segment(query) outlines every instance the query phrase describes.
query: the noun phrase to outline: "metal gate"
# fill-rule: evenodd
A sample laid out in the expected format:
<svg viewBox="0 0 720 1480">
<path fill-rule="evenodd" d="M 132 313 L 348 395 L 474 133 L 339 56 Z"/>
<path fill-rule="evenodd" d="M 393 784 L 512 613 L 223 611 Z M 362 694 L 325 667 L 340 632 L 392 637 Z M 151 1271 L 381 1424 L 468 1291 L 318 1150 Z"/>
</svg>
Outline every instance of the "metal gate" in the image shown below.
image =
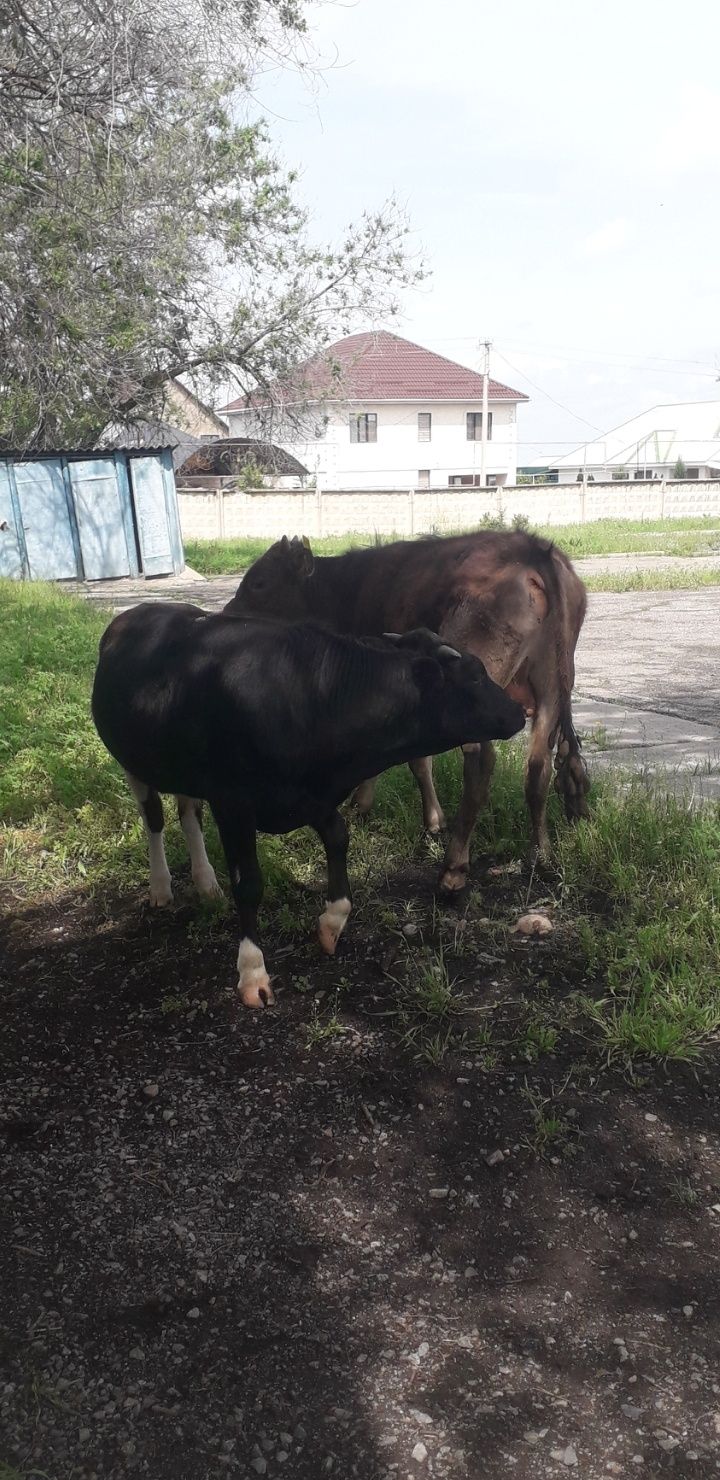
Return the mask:
<svg viewBox="0 0 720 1480">
<path fill-rule="evenodd" d="M 92 581 L 127 576 L 176 574 L 185 568 L 171 453 L 164 449 L 96 454 L 47 454 L 25 457 L 20 454 L 0 454 L 0 576 L 16 579 L 76 579 Z"/>
</svg>

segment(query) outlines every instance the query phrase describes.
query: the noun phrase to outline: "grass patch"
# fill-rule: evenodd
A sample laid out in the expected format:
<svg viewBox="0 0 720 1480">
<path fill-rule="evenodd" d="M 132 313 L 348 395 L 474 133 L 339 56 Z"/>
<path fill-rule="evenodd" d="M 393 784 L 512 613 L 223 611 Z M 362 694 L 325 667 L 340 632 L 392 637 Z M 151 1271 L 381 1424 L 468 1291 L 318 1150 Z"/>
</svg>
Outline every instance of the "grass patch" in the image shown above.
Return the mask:
<svg viewBox="0 0 720 1480">
<path fill-rule="evenodd" d="M 610 572 L 582 577 L 589 592 L 607 592 L 618 593 L 640 591 L 690 590 L 720 585 L 720 566 L 694 568 L 690 566 L 667 570 L 651 570 L 620 572 Z"/>
<path fill-rule="evenodd" d="M 245 570 L 270 547 L 274 540 L 267 538 L 242 538 L 219 540 L 189 540 L 184 542 L 185 557 L 188 565 L 200 574 L 209 576 L 231 574 Z M 317 554 L 326 555 L 342 554 L 348 549 L 368 546 L 377 542 L 375 536 L 350 532 L 342 536 L 313 540 L 313 548 Z"/>
<path fill-rule="evenodd" d="M 549 801 L 557 871 L 554 887 L 558 919 L 572 935 L 573 982 L 588 1041 L 599 1040 L 607 1056 L 689 1059 L 720 1025 L 720 810 L 716 805 L 694 810 L 679 797 L 662 795 L 638 779 L 628 784 L 607 774 L 593 787 L 591 821 L 571 831 L 561 820 L 556 796 Z M 51 587 L 0 582 L 0 818 L 0 876 L 19 901 L 93 892 L 143 891 L 148 878 L 145 838 L 123 777 L 95 734 L 88 707 L 98 641 L 108 616 Z M 406 766 L 381 777 L 375 809 L 367 823 L 353 825 L 350 862 L 356 905 L 351 927 L 399 938 L 404 923 L 419 922 L 420 941 L 442 937 L 434 911 L 413 898 L 378 909 L 377 894 L 411 868 L 433 871 L 439 847 L 421 838 L 417 790 Z M 325 860 L 316 835 L 303 830 L 286 838 L 263 838 L 260 850 L 266 881 L 265 919 L 269 944 L 278 933 L 310 951 L 323 897 Z M 462 1028 L 463 1001 L 442 950 L 406 942 L 407 956 L 401 973 L 405 1030 L 428 1061 L 438 1062 Z M 490 807 L 480 818 L 474 850 L 502 862 L 520 858 L 527 847 L 527 821 L 522 788 L 522 744 L 500 746 Z M 564 1031 L 537 1009 L 519 1028 L 516 1050 L 529 1061 L 562 1050 Z M 463 982 L 473 976 L 473 895 L 468 904 L 468 932 L 449 932 L 449 950 Z M 462 779 L 459 758 L 454 754 L 436 760 L 437 788 L 450 813 L 457 803 Z M 222 905 L 197 906 L 189 934 L 199 944 L 225 928 Z M 509 875 L 500 903 L 491 907 L 507 924 L 525 902 L 527 879 Z M 171 870 L 189 875 L 184 842 L 174 818 L 166 839 Z M 225 869 L 214 829 L 208 824 L 208 849 L 222 877 Z M 493 948 L 503 956 L 507 947 L 495 932 Z M 554 957 L 542 968 L 552 979 Z M 487 908 L 482 892 L 475 914 Z"/>
<path fill-rule="evenodd" d="M 554 541 L 574 559 L 607 554 L 645 554 L 687 556 L 720 554 L 720 521 L 710 518 L 696 517 L 663 521 L 601 520 L 585 524 L 533 526 L 537 533 Z M 205 576 L 241 573 L 274 542 L 269 538 L 252 539 L 192 540 L 185 542 L 185 553 L 188 565 Z M 398 536 L 379 536 L 350 532 L 344 536 L 312 540 L 313 549 L 319 555 L 337 555 L 349 549 L 389 542 Z M 613 585 L 592 587 L 599 590 L 646 589 Z M 470 531 L 457 530 L 444 533 L 461 533 Z"/>
</svg>

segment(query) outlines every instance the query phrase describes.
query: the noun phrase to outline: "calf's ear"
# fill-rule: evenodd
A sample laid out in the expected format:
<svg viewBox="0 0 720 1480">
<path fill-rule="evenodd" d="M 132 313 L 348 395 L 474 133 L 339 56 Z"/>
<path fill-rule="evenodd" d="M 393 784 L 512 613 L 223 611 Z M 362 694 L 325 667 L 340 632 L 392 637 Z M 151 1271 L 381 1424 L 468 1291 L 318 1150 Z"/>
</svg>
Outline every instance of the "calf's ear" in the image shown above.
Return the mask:
<svg viewBox="0 0 720 1480">
<path fill-rule="evenodd" d="M 435 659 L 423 656 L 414 660 L 412 664 L 412 674 L 418 688 L 424 696 L 429 696 L 442 688 L 445 682 L 445 675 L 441 666 Z"/>
<path fill-rule="evenodd" d="M 301 539 L 294 537 L 290 545 L 290 550 L 296 572 L 302 577 L 307 578 L 312 574 L 314 567 L 314 556 L 308 538 L 304 535 Z"/>
</svg>

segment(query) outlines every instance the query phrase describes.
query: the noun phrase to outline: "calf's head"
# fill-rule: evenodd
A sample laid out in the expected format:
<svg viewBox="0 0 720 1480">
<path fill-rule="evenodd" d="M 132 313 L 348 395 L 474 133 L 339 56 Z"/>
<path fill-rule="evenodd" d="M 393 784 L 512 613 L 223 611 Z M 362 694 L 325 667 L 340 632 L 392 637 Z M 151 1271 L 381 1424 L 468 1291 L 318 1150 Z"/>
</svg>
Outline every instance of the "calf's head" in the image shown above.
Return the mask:
<svg viewBox="0 0 720 1480">
<path fill-rule="evenodd" d="M 385 641 L 413 656 L 413 675 L 425 702 L 428 727 L 436 726 L 435 739 L 452 747 L 458 743 L 510 738 L 524 728 L 525 710 L 490 678 L 482 661 L 473 655 L 460 652 L 426 629 L 418 629 L 404 634 L 385 634 Z"/>
<path fill-rule="evenodd" d="M 310 584 L 313 575 L 314 557 L 308 541 L 295 537 L 291 540 L 284 536 L 265 552 L 248 570 L 235 595 L 225 608 L 225 614 L 232 616 L 270 616 L 296 622 L 312 615 Z"/>
</svg>

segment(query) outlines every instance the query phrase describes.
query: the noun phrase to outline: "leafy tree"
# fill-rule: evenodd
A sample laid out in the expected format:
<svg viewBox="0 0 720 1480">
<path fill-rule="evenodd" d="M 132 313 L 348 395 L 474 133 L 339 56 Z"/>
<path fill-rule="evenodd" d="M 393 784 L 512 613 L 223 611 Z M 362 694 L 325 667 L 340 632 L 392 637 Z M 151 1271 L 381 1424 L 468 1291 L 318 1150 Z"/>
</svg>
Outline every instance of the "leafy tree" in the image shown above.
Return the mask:
<svg viewBox="0 0 720 1480">
<path fill-rule="evenodd" d="M 305 22 L 297 0 L 0 0 L 0 440 L 19 447 L 92 446 L 104 426 L 163 416 L 164 387 L 171 376 L 184 375 L 203 396 L 230 382 L 250 394 L 288 381 L 294 367 L 351 327 L 359 314 L 380 319 L 394 312 L 398 290 L 421 275 L 407 255 L 407 223 L 394 200 L 361 217 L 333 247 L 312 241 L 306 214 L 297 202 L 294 177 L 275 158 L 265 123 L 257 117 L 252 98 L 253 77 L 268 59 L 307 66 Z"/>
</svg>

